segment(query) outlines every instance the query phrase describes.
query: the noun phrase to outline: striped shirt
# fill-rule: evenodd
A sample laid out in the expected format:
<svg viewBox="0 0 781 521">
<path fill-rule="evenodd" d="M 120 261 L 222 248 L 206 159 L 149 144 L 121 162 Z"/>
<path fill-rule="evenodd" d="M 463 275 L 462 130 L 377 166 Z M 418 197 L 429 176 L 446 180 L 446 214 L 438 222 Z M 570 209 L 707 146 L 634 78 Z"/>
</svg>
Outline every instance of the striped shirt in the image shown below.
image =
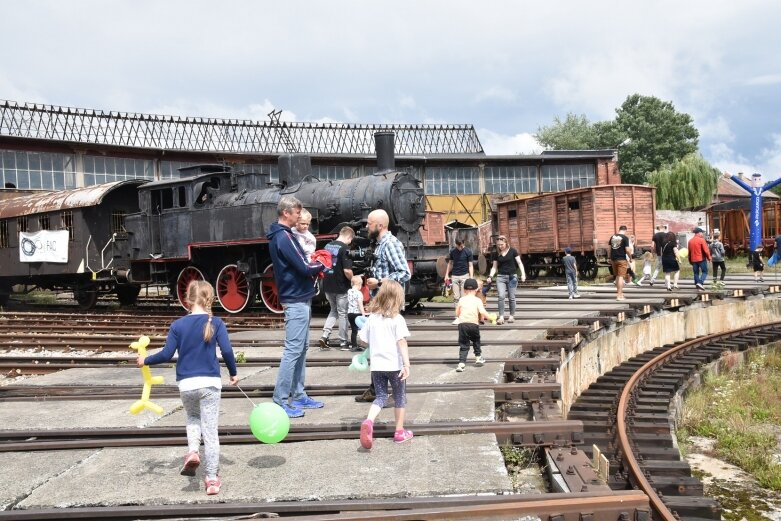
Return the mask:
<svg viewBox="0 0 781 521">
<path fill-rule="evenodd" d="M 375 251 L 375 259 L 373 267 L 374 273 L 374 277 L 380 280 L 385 278 L 394 280 L 402 284 L 410 280 L 411 274 L 407 262 L 403 244 L 388 230 L 380 240 Z"/>
</svg>

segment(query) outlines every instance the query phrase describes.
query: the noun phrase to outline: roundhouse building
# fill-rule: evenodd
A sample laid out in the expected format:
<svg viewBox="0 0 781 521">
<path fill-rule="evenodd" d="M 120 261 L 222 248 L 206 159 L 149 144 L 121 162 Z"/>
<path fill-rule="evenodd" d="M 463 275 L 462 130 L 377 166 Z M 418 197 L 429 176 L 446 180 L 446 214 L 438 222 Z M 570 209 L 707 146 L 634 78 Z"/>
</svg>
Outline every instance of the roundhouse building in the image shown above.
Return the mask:
<svg viewBox="0 0 781 521">
<path fill-rule="evenodd" d="M 290 123 L 279 121 L 279 113 L 270 113 L 271 121 L 264 122 L 167 116 L 94 110 L 0 101 L 0 200 L 32 190 L 61 190 L 130 179 L 162 180 L 179 176 L 178 168 L 207 163 L 220 163 L 230 166 L 237 172 L 268 174 L 272 182 L 278 181 L 277 160 L 280 154 L 294 152 L 311 154 L 314 175 L 321 179 L 335 180 L 366 175 L 377 170 L 373 134 L 382 130 L 395 132 L 396 166 L 410 169 L 423 184 L 429 210 L 445 213 L 445 219 L 475 225 L 490 219 L 490 205 L 493 198 L 520 197 L 589 186 L 621 183 L 614 150 L 568 151 L 547 151 L 537 155 L 490 156 L 485 154 L 473 125 L 399 125 Z"/>
</svg>

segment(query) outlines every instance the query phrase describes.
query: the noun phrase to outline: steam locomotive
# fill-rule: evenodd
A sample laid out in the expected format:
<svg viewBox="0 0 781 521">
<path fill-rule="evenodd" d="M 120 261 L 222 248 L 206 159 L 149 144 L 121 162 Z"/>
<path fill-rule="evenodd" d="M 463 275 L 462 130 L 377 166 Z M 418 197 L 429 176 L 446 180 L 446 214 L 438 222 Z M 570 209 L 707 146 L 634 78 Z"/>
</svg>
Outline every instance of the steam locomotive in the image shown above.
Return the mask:
<svg viewBox="0 0 781 521">
<path fill-rule="evenodd" d="M 271 183 L 267 174 L 237 172 L 219 165 L 203 165 L 181 169 L 180 178 L 146 183 L 130 181 L 74 190 L 64 195 L 33 195 L 10 200 L 12 211 L 0 210 L 0 253 L 0 305 L 15 284 L 29 284 L 44 288 L 73 290 L 83 308 L 93 306 L 99 294 L 116 293 L 123 304 L 133 303 L 143 285 L 168 287 L 184 307 L 186 287 L 192 280 L 208 280 L 214 284 L 218 301 L 227 312 L 239 313 L 259 298 L 270 311 L 281 312 L 266 236 L 269 226 L 277 220 L 277 203 L 283 195 L 295 195 L 312 214 L 310 229 L 321 245 L 335 237 L 342 226 L 351 226 L 358 233 L 351 250 L 356 274 L 371 269 L 372 245 L 366 235 L 365 225 L 369 212 L 382 207 L 389 213 L 391 230 L 405 245 L 412 278 L 407 285 L 407 300 L 412 302 L 438 294 L 436 252 L 423 244 L 419 231 L 425 213 L 422 185 L 411 173 L 395 169 L 394 136 L 390 131 L 374 135 L 379 165 L 376 173 L 364 177 L 326 182 L 312 176 L 310 158 L 305 155 L 284 155 L 279 158 L 279 182 Z M 25 261 L 19 253 L 23 234 L 12 235 L 7 230 L 25 218 L 25 233 L 43 231 L 47 239 L 66 228 L 71 240 L 59 243 L 60 250 L 66 249 L 68 260 L 62 264 Z M 41 204 L 42 198 L 57 198 L 57 203 Z"/>
</svg>

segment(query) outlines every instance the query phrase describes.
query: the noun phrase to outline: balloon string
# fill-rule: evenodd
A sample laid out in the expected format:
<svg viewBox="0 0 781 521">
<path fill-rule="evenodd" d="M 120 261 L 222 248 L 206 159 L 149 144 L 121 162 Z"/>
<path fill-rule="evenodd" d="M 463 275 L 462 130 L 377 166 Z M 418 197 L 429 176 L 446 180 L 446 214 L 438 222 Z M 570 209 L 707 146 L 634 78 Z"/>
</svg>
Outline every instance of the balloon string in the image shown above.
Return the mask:
<svg viewBox="0 0 781 521">
<path fill-rule="evenodd" d="M 253 405 L 253 406 L 257 406 L 256 405 L 252 400 L 241 388 L 237 383 L 236 386 Z"/>
</svg>

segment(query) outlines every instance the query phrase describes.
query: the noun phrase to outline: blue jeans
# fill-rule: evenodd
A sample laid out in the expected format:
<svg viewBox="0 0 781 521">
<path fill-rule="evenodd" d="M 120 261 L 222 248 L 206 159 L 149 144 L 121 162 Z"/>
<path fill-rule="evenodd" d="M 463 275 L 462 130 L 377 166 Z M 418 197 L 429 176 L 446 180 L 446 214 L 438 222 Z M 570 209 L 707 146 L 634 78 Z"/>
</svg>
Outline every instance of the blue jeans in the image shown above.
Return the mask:
<svg viewBox="0 0 781 521">
<path fill-rule="evenodd" d="M 304 385 L 306 365 L 306 358 L 309 341 L 309 326 L 311 314 L 311 301 L 283 305 L 285 318 L 285 332 L 284 349 L 280 363 L 278 375 L 273 397 L 273 401 L 278 404 L 287 404 L 290 397 L 294 400 L 304 399 L 307 395 L 304 390 Z"/>
<path fill-rule="evenodd" d="M 496 281 L 498 296 L 498 314 L 500 318 L 504 316 L 505 297 L 509 294 L 509 303 L 510 315 L 514 316 L 516 308 L 516 299 L 515 295 L 518 282 L 517 275 L 498 275 Z"/>
<path fill-rule="evenodd" d="M 330 306 L 330 310 L 325 323 L 322 336 L 327 338 L 329 337 L 334 325 L 338 323 L 338 333 L 340 342 L 343 343 L 347 342 L 347 337 L 348 321 L 347 316 L 348 304 L 347 293 L 332 293 L 326 292 L 325 294 Z"/>
<path fill-rule="evenodd" d="M 569 295 L 573 295 L 577 293 L 577 276 L 576 272 L 572 272 L 566 271 L 565 273 L 566 279 Z"/>
<path fill-rule="evenodd" d="M 694 283 L 704 285 L 706 279 L 708 274 L 708 263 L 707 260 L 692 263 L 694 278 Z"/>
</svg>

